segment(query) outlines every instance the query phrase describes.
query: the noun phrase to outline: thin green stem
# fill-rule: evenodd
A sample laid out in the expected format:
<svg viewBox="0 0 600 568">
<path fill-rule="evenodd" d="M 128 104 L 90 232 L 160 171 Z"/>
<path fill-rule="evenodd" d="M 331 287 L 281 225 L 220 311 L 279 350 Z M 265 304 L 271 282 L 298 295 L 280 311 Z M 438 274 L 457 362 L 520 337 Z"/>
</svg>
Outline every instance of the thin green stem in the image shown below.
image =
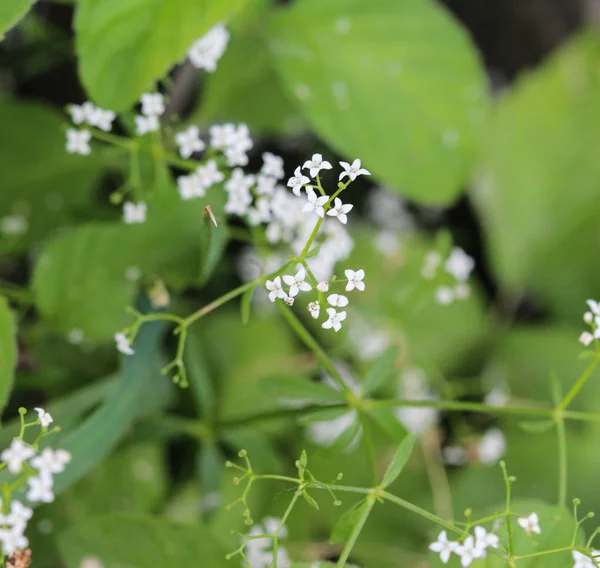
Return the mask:
<svg viewBox="0 0 600 568">
<path fill-rule="evenodd" d="M 302 262 L 305 260 L 312 244 L 316 237 L 323 222 L 323 218 L 319 218 L 308 240 L 299 257 L 299 261 Z"/>
<path fill-rule="evenodd" d="M 125 137 L 120 136 L 110 133 L 95 129 L 91 129 L 92 138 L 102 141 L 106 142 L 110 144 L 124 148 L 131 149 L 137 146 L 136 141 Z"/>
<path fill-rule="evenodd" d="M 379 480 L 372 433 L 371 427 L 368 416 L 361 412 L 361 422 L 365 436 L 363 437 L 367 452 L 367 459 L 372 476 L 373 484 L 374 486 L 378 484 Z"/>
<path fill-rule="evenodd" d="M 574 399 L 583 387 L 597 366 L 600 361 L 600 356 L 597 355 L 593 362 L 588 366 L 584 372 L 571 388 L 560 404 L 558 406 L 558 410 L 565 410 L 570 404 Z"/>
<path fill-rule="evenodd" d="M 566 506 L 568 470 L 567 457 L 566 434 L 564 420 L 561 415 L 556 421 L 558 448 L 559 472 L 558 504 L 561 508 Z"/>
</svg>

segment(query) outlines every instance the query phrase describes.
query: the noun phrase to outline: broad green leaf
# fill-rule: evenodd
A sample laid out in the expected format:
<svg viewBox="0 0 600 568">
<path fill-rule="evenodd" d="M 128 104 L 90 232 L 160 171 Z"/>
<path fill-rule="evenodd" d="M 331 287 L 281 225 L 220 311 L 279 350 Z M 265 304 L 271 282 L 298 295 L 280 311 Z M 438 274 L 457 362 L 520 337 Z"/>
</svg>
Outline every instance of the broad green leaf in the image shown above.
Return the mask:
<svg viewBox="0 0 600 568">
<path fill-rule="evenodd" d="M 398 349 L 393 346 L 384 351 L 371 366 L 368 370 L 363 383 L 362 390 L 365 395 L 370 394 L 382 386 L 390 377 L 394 369 L 396 359 L 398 355 Z"/>
<path fill-rule="evenodd" d="M 156 81 L 168 72 L 171 66 L 181 61 L 194 41 L 202 36 L 214 25 L 225 20 L 241 6 L 245 0 L 194 0 L 80 0 L 77 5 L 75 18 L 76 42 L 80 76 L 91 98 L 100 106 L 121 112 L 136 103 L 142 93 L 153 88 Z"/>
<path fill-rule="evenodd" d="M 73 155 L 65 151 L 65 120 L 59 113 L 37 104 L 10 102 L 0 103 L 0 145 L 3 150 L 0 154 L 0 169 L 2 173 L 2 190 L 0 194 L 0 217 L 15 217 L 24 219 L 25 232 L 0 233 L 0 256 L 3 250 L 20 250 L 28 247 L 42 239 L 53 229 L 72 222 L 91 200 L 91 191 L 97 179 L 101 162 L 100 157 L 94 153 L 89 156 Z"/>
<path fill-rule="evenodd" d="M 269 28 L 270 45 L 281 78 L 316 133 L 351 162 L 358 156 L 376 179 L 398 189 L 405 195 L 423 203 L 447 204 L 455 200 L 470 172 L 481 126 L 486 110 L 486 79 L 475 48 L 460 25 L 436 2 L 421 0 L 381 0 L 374 2 L 359 0 L 299 0 L 274 18 Z"/>
<path fill-rule="evenodd" d="M 344 512 L 339 519 L 334 527 L 330 537 L 330 542 L 335 543 L 341 543 L 346 541 L 352 531 L 352 530 L 363 516 L 365 512 L 369 507 L 368 500 L 364 499 L 354 504 L 351 508 Z"/>
<path fill-rule="evenodd" d="M 74 328 L 81 329 L 87 339 L 105 339 L 132 319 L 124 310 L 131 302 L 139 284 L 128 277 L 129 269 L 135 266 L 143 275 L 163 277 L 168 284 L 178 288 L 198 281 L 202 271 L 206 243 L 212 230 L 201 218 L 205 199 L 184 203 L 173 193 L 157 196 L 148 208 L 148 220 L 140 225 L 127 225 L 121 222 L 88 224 L 60 234 L 48 242 L 42 251 L 34 270 L 33 285 L 37 305 L 43 316 L 59 330 L 65 333 Z"/>
<path fill-rule="evenodd" d="M 2 0 L 0 7 L 0 41 L 4 38 L 4 33 L 17 24 L 20 19 L 27 13 L 35 1 L 36 0 Z"/>
<path fill-rule="evenodd" d="M 409 459 L 415 443 L 415 439 L 412 434 L 408 434 L 395 452 L 389 465 L 382 479 L 381 484 L 384 488 L 387 487 L 395 481 L 402 471 Z"/>
<path fill-rule="evenodd" d="M 5 407 L 13 387 L 14 377 L 14 373 L 17 362 L 18 350 L 16 335 L 17 330 L 15 318 L 5 297 L 0 296 L 0 411 Z"/>
<path fill-rule="evenodd" d="M 225 568 L 231 564 L 225 560 L 226 553 L 202 525 L 194 523 L 178 523 L 150 517 L 117 514 L 108 516 L 92 518 L 80 522 L 58 535 L 59 547 L 68 568 L 79 568 L 84 558 L 95 557 L 105 566 L 129 566 L 137 568 L 154 568 L 158 566 L 187 567 L 197 566 L 200 559 L 202 564 L 214 568 Z"/>
<path fill-rule="evenodd" d="M 596 267 L 600 244 L 597 238 L 597 221 L 593 213 L 600 208 L 600 194 L 597 189 L 600 178 L 600 164 L 596 158 L 600 150 L 600 78 L 597 67 L 600 50 L 600 41 L 594 32 L 584 32 L 570 41 L 541 66 L 521 78 L 499 102 L 488 128 L 479 184 L 473 195 L 477 209 L 481 216 L 493 271 L 504 287 L 532 292 L 554 313 L 579 326 L 587 297 L 596 297 L 600 284 L 600 272 Z"/>
</svg>

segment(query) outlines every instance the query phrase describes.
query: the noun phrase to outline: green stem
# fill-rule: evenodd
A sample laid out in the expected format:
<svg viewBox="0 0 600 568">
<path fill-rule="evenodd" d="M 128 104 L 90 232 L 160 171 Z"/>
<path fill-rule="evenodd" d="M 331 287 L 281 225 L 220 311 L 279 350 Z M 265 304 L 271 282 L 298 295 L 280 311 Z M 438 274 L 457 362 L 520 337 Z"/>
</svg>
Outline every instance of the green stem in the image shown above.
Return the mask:
<svg viewBox="0 0 600 568">
<path fill-rule="evenodd" d="M 588 366 L 584 372 L 572 387 L 562 401 L 558 406 L 558 410 L 565 410 L 570 404 L 577 395 L 593 372 L 600 361 L 600 357 L 597 355 L 593 362 Z"/>
<path fill-rule="evenodd" d="M 558 445 L 559 475 L 558 506 L 561 507 L 566 507 L 567 485 L 567 477 L 568 473 L 567 466 L 567 459 L 566 436 L 564 420 L 562 417 L 556 420 Z"/>
<path fill-rule="evenodd" d="M 367 504 L 361 516 L 357 521 L 347 541 L 336 565 L 338 568 L 342 568 L 345 566 L 349 556 L 358 538 L 375 503 L 375 499 L 371 494 L 367 499 Z"/>
<path fill-rule="evenodd" d="M 367 459 L 369 463 L 369 468 L 372 474 L 373 486 L 377 485 L 379 481 L 377 466 L 373 442 L 373 438 L 368 416 L 361 412 L 361 421 L 364 433 L 364 440 L 367 451 Z"/>
<path fill-rule="evenodd" d="M 324 218 L 319 218 L 309 238 L 298 259 L 301 263 L 305 260 L 308 253 L 312 244 L 316 237 L 323 222 Z"/>
</svg>

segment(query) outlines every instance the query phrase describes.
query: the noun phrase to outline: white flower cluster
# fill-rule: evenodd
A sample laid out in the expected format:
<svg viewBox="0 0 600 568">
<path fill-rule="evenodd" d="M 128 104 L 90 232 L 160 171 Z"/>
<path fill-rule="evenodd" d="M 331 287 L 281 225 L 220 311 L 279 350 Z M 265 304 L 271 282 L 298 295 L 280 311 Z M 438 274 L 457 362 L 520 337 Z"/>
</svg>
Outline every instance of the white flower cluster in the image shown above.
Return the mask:
<svg viewBox="0 0 600 568">
<path fill-rule="evenodd" d="M 475 559 L 487 557 L 487 547 L 498 548 L 499 542 L 499 537 L 492 532 L 487 532 L 485 528 L 477 525 L 474 529 L 475 536 L 468 535 L 462 542 L 448 540 L 446 531 L 443 531 L 439 534 L 438 539 L 429 546 L 430 550 L 439 554 L 441 561 L 445 564 L 448 562 L 452 554 L 456 554 L 460 559 L 463 568 L 470 566 Z"/>
<path fill-rule="evenodd" d="M 152 132 L 158 131 L 160 127 L 159 117 L 164 113 L 165 109 L 164 98 L 162 94 L 158 93 L 144 93 L 141 97 L 140 101 L 142 106 L 141 110 L 142 114 L 135 116 L 136 132 L 139 136 Z"/>
<path fill-rule="evenodd" d="M 246 549 L 245 553 L 247 561 L 251 568 L 271 568 L 274 559 L 273 556 L 272 537 L 266 536 L 263 538 L 252 538 L 246 542 Z M 258 537 L 262 535 L 272 535 L 276 534 L 280 526 L 281 520 L 277 518 L 270 517 L 263 519 L 263 524 L 255 524 L 247 535 L 251 537 Z M 279 568 L 290 568 L 292 563 L 285 548 L 279 543 L 277 551 L 276 566 Z M 287 531 L 284 526 L 278 533 L 278 539 L 287 537 Z M 242 566 L 248 566 L 244 562 Z"/>
<path fill-rule="evenodd" d="M 600 563 L 600 551 L 596 550 L 592 550 L 591 557 L 587 556 L 580 552 L 574 550 L 572 553 L 572 557 L 575 563 L 574 562 L 573 568 L 596 568 Z"/>
<path fill-rule="evenodd" d="M 466 448 L 459 444 L 446 446 L 442 450 L 442 456 L 444 463 L 454 466 L 461 466 L 468 462 L 470 456 L 487 466 L 496 465 L 506 452 L 506 439 L 502 431 L 498 428 L 491 428 L 485 432 L 473 446 Z"/>
<path fill-rule="evenodd" d="M 473 258 L 468 255 L 459 247 L 453 247 L 447 260 L 443 263 L 445 272 L 454 278 L 455 282 L 453 286 L 448 286 L 444 285 L 437 288 L 435 293 L 437 302 L 442 305 L 448 305 L 455 301 L 468 298 L 470 294 L 470 288 L 467 281 L 475 265 Z M 442 256 L 436 251 L 430 251 L 425 257 L 424 265 L 421 271 L 422 277 L 427 280 L 432 280 L 436 276 L 438 269 L 442 264 Z"/>
<path fill-rule="evenodd" d="M 10 473 L 14 475 L 25 474 L 29 488 L 26 497 L 28 501 L 48 503 L 54 501 L 53 484 L 53 476 L 64 471 L 66 465 L 71 459 L 70 453 L 65 450 L 53 450 L 47 447 L 40 453 L 32 446 L 19 439 L 14 439 L 9 447 L 0 453 L 0 458 Z M 11 555 L 15 550 L 26 548 L 29 540 L 24 536 L 28 521 L 32 516 L 33 510 L 13 498 L 9 503 L 1 501 L 0 522 L 0 541 L 2 545 L 2 552 L 6 555 Z M 38 415 L 38 421 L 44 433 L 53 420 L 52 416 L 41 408 L 35 408 Z"/>
<path fill-rule="evenodd" d="M 95 127 L 106 132 L 110 132 L 112 128 L 112 124 L 116 116 L 115 112 L 98 107 L 89 101 L 79 105 L 69 105 L 68 110 L 71 116 L 72 122 L 77 125 L 86 124 L 90 126 Z M 91 150 L 89 143 L 92 134 L 90 130 L 86 129 L 79 129 L 70 128 L 67 131 L 66 151 L 70 153 L 77 153 L 82 155 L 86 155 L 90 154 Z"/>
<path fill-rule="evenodd" d="M 591 311 L 586 311 L 583 316 L 584 322 L 590 326 L 591 331 L 583 331 L 579 337 L 579 340 L 583 345 L 588 346 L 596 339 L 600 339 L 600 303 L 590 299 L 586 301 Z"/>
<path fill-rule="evenodd" d="M 230 37 L 229 33 L 221 22 L 212 28 L 202 37 L 193 43 L 188 52 L 188 56 L 192 64 L 197 68 L 211 72 L 216 71 L 217 63 L 225 52 Z"/>
<path fill-rule="evenodd" d="M 410 431 L 417 436 L 421 436 L 433 428 L 438 423 L 438 409 L 427 407 L 417 407 L 405 406 L 396 408 L 394 412 L 396 416 L 406 427 Z M 426 374 L 422 369 L 416 368 L 409 368 L 401 374 L 399 384 L 399 396 L 406 399 L 420 401 L 434 401 L 438 398 L 429 390 Z"/>
</svg>

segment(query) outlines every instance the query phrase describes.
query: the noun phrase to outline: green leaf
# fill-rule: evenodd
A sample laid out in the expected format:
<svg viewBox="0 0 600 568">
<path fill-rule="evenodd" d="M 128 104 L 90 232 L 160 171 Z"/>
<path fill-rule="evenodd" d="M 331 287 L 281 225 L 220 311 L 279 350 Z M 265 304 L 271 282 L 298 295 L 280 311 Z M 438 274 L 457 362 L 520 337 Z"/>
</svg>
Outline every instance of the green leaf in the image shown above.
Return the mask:
<svg viewBox="0 0 600 568">
<path fill-rule="evenodd" d="M 555 423 L 551 418 L 547 420 L 527 421 L 522 421 L 518 423 L 519 428 L 526 432 L 531 433 L 543 433 L 548 431 L 554 427 Z"/>
<path fill-rule="evenodd" d="M 406 438 L 408 434 L 407 430 L 397 417 L 392 408 L 374 408 L 369 411 L 369 415 L 384 433 L 397 443 L 402 443 Z"/>
<path fill-rule="evenodd" d="M 380 388 L 390 377 L 394 371 L 395 363 L 398 354 L 398 350 L 395 346 L 391 346 L 383 352 L 371 366 L 367 372 L 362 388 L 364 395 L 370 394 Z"/>
<path fill-rule="evenodd" d="M 310 496 L 305 490 L 302 495 L 303 495 L 303 497 L 307 502 L 310 506 L 317 510 L 319 510 L 319 506 L 315 499 Z"/>
<path fill-rule="evenodd" d="M 247 324 L 250 318 L 251 303 L 253 292 L 254 294 L 255 287 L 251 287 L 242 295 L 241 302 L 241 314 L 242 324 L 245 325 Z"/>
<path fill-rule="evenodd" d="M 345 542 L 356 525 L 363 516 L 369 507 L 367 500 L 364 499 L 354 504 L 352 507 L 342 514 L 333 529 L 330 539 L 330 543 L 338 543 Z"/>
<path fill-rule="evenodd" d="M 73 155 L 65 151 L 65 120 L 59 113 L 38 104 L 10 102 L 2 102 L 0 106 L 0 146 L 4 149 L 0 154 L 0 169 L 2 173 L 2 190 L 0 194 L 0 216 L 19 216 L 25 219 L 28 231 L 18 234 L 2 234 L 2 240 L 13 250 L 23 250 L 47 236 L 49 232 L 56 228 L 72 222 L 77 218 L 79 212 L 91 203 L 92 191 L 98 176 L 101 163 L 100 156 L 94 152 L 89 156 Z"/>
<path fill-rule="evenodd" d="M 598 255 L 597 222 L 592 213 L 600 208 L 600 164 L 596 158 L 600 150 L 600 80 L 597 67 L 600 50 L 600 42 L 595 31 L 581 34 L 562 47 L 545 63 L 520 79 L 509 93 L 501 99 L 488 128 L 481 169 L 480 183 L 473 195 L 476 206 L 481 216 L 493 271 L 503 287 L 532 292 L 549 307 L 553 314 L 565 318 L 579 327 L 585 299 L 596 295 L 600 285 L 600 271 L 595 269 Z"/>
<path fill-rule="evenodd" d="M 100 106 L 121 112 L 136 103 L 142 93 L 154 89 L 154 83 L 185 56 L 191 45 L 214 25 L 224 20 L 241 7 L 245 0 L 193 0 L 78 0 L 75 17 L 76 43 L 80 76 L 91 98 Z"/>
<path fill-rule="evenodd" d="M 291 376 L 280 375 L 266 377 L 257 382 L 256 386 L 257 390 L 268 394 L 268 396 L 276 401 L 279 406 L 307 406 L 313 404 L 330 404 L 341 403 L 345 400 L 343 394 L 327 385 L 322 383 L 302 378 Z"/>
<path fill-rule="evenodd" d="M 395 481 L 402 471 L 409 459 L 415 444 L 415 439 L 412 434 L 408 434 L 398 448 L 395 453 L 385 473 L 381 482 L 381 485 L 385 488 Z"/>
<path fill-rule="evenodd" d="M 20 19 L 24 17 L 31 7 L 35 0 L 2 0 L 0 7 L 0 41 L 4 38 L 4 33 L 17 24 Z"/>
<path fill-rule="evenodd" d="M 17 362 L 18 350 L 16 336 L 17 328 L 14 316 L 9 306 L 6 298 L 0 296 L 0 410 L 4 409 L 8 400 L 13 387 L 14 379 L 14 374 Z"/>
<path fill-rule="evenodd" d="M 215 388 L 210 370 L 207 364 L 206 359 L 200 337 L 193 327 L 188 335 L 186 348 L 184 354 L 184 358 L 189 381 L 197 410 L 202 418 L 209 418 L 214 414 L 216 407 L 216 399 Z"/>
<path fill-rule="evenodd" d="M 202 564 L 214 568 L 225 568 L 231 564 L 225 560 L 226 552 L 201 524 L 189 523 L 183 524 L 155 518 L 120 514 L 83 520 L 60 534 L 58 538 L 60 551 L 68 568 L 78 568 L 85 557 L 96 557 L 105 566 L 128 566 L 142 568 L 197 566 L 200 558 Z"/>
<path fill-rule="evenodd" d="M 405 195 L 423 203 L 447 204 L 455 200 L 470 172 L 486 107 L 486 79 L 475 48 L 464 31 L 441 6 L 431 1 L 415 0 L 365 2 L 361 0 L 300 0 L 275 17 L 270 28 L 270 44 L 281 78 L 317 134 L 350 161 L 358 156 L 378 180 L 398 189 Z"/>
</svg>

